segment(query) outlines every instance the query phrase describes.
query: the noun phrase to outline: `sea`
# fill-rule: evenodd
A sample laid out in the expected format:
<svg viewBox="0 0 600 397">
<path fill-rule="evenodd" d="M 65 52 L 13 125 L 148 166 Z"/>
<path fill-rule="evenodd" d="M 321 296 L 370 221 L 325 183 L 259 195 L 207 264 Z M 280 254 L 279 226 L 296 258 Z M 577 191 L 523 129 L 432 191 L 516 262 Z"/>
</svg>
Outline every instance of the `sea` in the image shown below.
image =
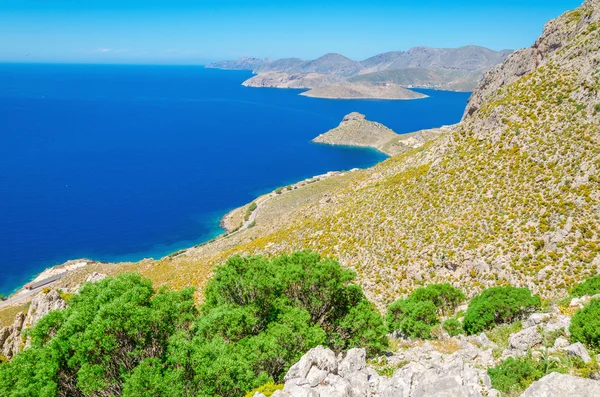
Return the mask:
<svg viewBox="0 0 600 397">
<path fill-rule="evenodd" d="M 80 65 L 46 64 L 0 64 L 0 293 L 9 294 L 48 267 L 76 258 L 88 258 L 100 261 L 135 261 L 150 257 L 157 258 L 206 241 L 222 233 L 219 222 L 226 213 L 275 188 L 330 171 L 369 167 L 385 159 L 384 155 L 372 149 L 326 146 L 311 143 L 311 139 L 338 125 L 344 115 L 356 111 L 401 133 L 456 123 L 462 116 L 469 94 L 429 90 L 417 90 L 430 96 L 425 99 L 402 101 L 370 100 L 328 100 L 299 96 L 300 90 L 248 88 L 241 85 L 251 72 L 206 69 L 201 66 Z"/>
</svg>

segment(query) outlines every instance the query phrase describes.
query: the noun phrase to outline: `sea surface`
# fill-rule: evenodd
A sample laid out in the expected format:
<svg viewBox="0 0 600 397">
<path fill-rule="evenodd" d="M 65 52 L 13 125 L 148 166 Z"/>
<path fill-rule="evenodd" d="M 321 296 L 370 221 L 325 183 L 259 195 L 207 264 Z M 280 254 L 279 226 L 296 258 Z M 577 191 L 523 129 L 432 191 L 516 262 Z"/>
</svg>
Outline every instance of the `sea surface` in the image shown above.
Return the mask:
<svg viewBox="0 0 600 397">
<path fill-rule="evenodd" d="M 329 171 L 372 166 L 386 157 L 374 150 L 311 144 L 311 139 L 337 125 L 345 114 L 356 110 L 400 133 L 459 122 L 469 94 L 423 90 L 431 98 L 408 101 L 347 100 L 341 101 L 301 97 L 298 90 L 245 88 L 240 83 L 252 75 L 248 72 L 211 70 L 200 67 L 0 64 L 0 293 L 10 293 L 47 267 L 80 257 L 104 261 L 138 260 L 148 257 L 157 258 L 220 235 L 219 219 L 227 212 L 274 188 Z"/>
</svg>

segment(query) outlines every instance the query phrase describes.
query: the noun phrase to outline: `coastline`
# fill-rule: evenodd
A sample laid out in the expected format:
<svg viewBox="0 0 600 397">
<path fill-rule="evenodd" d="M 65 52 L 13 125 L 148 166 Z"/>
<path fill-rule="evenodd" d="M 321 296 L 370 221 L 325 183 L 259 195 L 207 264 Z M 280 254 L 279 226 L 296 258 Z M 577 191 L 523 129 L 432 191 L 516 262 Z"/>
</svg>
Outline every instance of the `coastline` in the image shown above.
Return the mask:
<svg viewBox="0 0 600 397">
<path fill-rule="evenodd" d="M 361 171 L 360 167 L 345 171 L 332 171 L 303 179 L 284 187 L 280 187 L 257 197 L 251 202 L 230 210 L 220 218 L 219 226 L 223 229 L 222 233 L 203 242 L 163 255 L 158 258 L 144 258 L 134 262 L 122 261 L 99 261 L 87 258 L 73 259 L 47 268 L 33 276 L 29 282 L 16 289 L 3 300 L 0 300 L 0 310 L 7 307 L 25 304 L 36 294 L 43 289 L 51 287 L 62 279 L 73 273 L 95 265 L 114 265 L 126 263 L 139 263 L 149 260 L 158 260 L 171 259 L 183 255 L 190 251 L 215 242 L 226 239 L 238 233 L 251 228 L 250 224 L 254 221 L 263 204 L 272 199 L 303 188 L 316 182 L 324 181 L 334 177 L 341 177 L 352 172 Z M 244 211 L 252 203 L 256 203 L 257 207 L 252 213 L 249 220 L 240 225 L 235 226 L 231 222 L 231 217 L 238 212 Z M 30 286 L 35 287 L 30 290 Z"/>
</svg>

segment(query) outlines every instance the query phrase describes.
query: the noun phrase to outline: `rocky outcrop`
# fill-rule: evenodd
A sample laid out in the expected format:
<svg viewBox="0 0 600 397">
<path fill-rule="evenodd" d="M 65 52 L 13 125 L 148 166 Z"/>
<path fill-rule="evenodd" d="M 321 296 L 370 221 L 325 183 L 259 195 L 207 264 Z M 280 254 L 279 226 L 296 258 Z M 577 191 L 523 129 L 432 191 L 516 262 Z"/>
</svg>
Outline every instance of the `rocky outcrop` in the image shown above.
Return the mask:
<svg viewBox="0 0 600 397">
<path fill-rule="evenodd" d="M 561 17 L 547 23 L 542 34 L 531 47 L 517 51 L 508 57 L 505 62 L 486 73 L 479 85 L 469 100 L 465 113 L 465 117 L 472 115 L 479 109 L 484 102 L 488 101 L 491 95 L 502 87 L 510 85 L 534 70 L 545 64 L 562 49 L 572 43 L 581 32 L 579 28 L 573 28 L 573 24 L 586 29 L 592 22 L 597 21 L 598 15 L 593 11 L 600 6 L 599 0 L 586 0 L 580 9 L 567 12 Z M 580 60 L 573 57 L 569 60 L 573 63 L 574 68 L 580 68 Z M 565 64 L 565 56 L 561 60 L 562 67 L 568 69 L 569 65 Z"/>
<path fill-rule="evenodd" d="M 595 380 L 581 378 L 569 375 L 561 374 L 554 372 L 533 383 L 520 397 L 594 397 L 600 396 L 600 382 Z"/>
<path fill-rule="evenodd" d="M 432 354 L 419 360 L 402 366 L 390 377 L 381 376 L 366 364 L 366 354 L 364 349 L 351 349 L 344 355 L 336 356 L 334 352 L 322 347 L 317 347 L 304 355 L 299 362 L 292 366 L 285 377 L 285 385 L 283 391 L 277 391 L 272 397 L 374 397 L 378 396 L 385 397 L 399 396 L 412 397 L 447 397 L 498 396 L 498 392 L 492 389 L 490 380 L 485 370 L 478 369 L 473 365 L 468 363 L 459 355 Z"/>
<path fill-rule="evenodd" d="M 449 131 L 452 127 L 444 127 L 437 129 L 419 131 L 414 133 L 404 134 L 400 135 L 383 125 L 379 123 L 367 120 L 366 116 L 357 112 L 353 112 L 345 116 L 339 126 L 313 139 L 312 142 L 333 145 L 339 145 L 365 147 L 371 147 L 391 156 L 406 152 L 406 151 L 420 147 L 429 140 L 437 138 L 440 135 Z"/>
<path fill-rule="evenodd" d="M 333 99 L 378 99 L 401 100 L 417 99 L 426 98 L 426 95 L 413 91 L 409 90 L 398 85 L 386 83 L 381 84 L 361 83 L 346 83 L 337 85 L 330 85 L 323 87 L 315 88 L 301 94 L 303 96 L 318 98 Z"/>
<path fill-rule="evenodd" d="M 7 358 L 11 358 L 25 347 L 28 342 L 26 338 L 23 334 L 25 330 L 32 328 L 42 317 L 52 311 L 66 308 L 67 304 L 56 290 L 49 290 L 51 291 L 38 293 L 33 299 L 26 315 L 22 313 L 17 314 L 15 321 L 12 325 L 0 329 L 0 354 Z"/>
</svg>

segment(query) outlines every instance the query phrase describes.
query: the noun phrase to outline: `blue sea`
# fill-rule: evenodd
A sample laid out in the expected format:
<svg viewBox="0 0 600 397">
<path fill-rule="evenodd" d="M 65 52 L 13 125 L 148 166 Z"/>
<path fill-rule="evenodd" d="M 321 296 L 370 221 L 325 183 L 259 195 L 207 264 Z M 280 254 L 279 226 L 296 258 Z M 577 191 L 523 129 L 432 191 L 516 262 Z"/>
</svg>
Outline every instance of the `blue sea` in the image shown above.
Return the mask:
<svg viewBox="0 0 600 397">
<path fill-rule="evenodd" d="M 252 75 L 248 72 L 214 70 L 190 66 L 139 66 L 0 64 L 0 293 L 10 293 L 47 267 L 80 257 L 104 261 L 138 260 L 148 257 L 158 258 L 177 250 L 203 242 L 220 234 L 219 220 L 228 211 L 253 200 L 256 196 L 280 186 L 329 171 L 372 166 L 386 157 L 374 150 L 311 144 L 311 139 L 337 125 L 345 114 L 357 111 L 402 133 L 459 122 L 469 94 L 423 90 L 430 98 L 410 101 L 340 101 L 301 97 L 298 90 L 245 88 L 240 84 Z"/>
</svg>

